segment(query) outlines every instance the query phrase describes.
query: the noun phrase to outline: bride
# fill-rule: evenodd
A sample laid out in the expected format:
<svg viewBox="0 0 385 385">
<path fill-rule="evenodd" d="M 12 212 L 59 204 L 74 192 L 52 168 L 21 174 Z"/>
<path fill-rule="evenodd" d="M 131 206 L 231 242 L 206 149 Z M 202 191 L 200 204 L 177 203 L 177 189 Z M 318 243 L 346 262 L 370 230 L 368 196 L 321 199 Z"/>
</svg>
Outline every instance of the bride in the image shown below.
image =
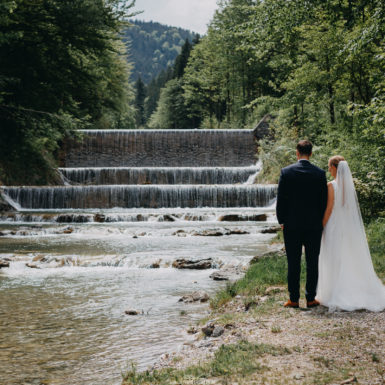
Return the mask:
<svg viewBox="0 0 385 385">
<path fill-rule="evenodd" d="M 360 309 L 366 309 L 372 311 L 380 311 L 385 309 L 385 287 L 377 276 L 373 267 L 352 177 L 348 164 L 342 156 L 335 156 L 329 159 L 329 170 L 334 180 L 328 184 L 328 201 L 323 220 L 324 229 L 319 260 L 319 277 L 317 291 L 317 300 L 331 311 L 338 309 L 350 311 Z"/>
</svg>

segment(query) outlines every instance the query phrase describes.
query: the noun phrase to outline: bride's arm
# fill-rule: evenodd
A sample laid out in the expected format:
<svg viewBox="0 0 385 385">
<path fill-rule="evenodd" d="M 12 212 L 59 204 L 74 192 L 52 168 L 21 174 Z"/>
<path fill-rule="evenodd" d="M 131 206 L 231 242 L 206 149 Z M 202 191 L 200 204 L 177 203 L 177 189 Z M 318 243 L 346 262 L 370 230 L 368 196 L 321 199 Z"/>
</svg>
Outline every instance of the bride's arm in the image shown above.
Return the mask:
<svg viewBox="0 0 385 385">
<path fill-rule="evenodd" d="M 325 227 L 331 215 L 333 209 L 334 203 L 334 190 L 333 186 L 331 182 L 329 182 L 328 185 L 328 191 L 327 206 L 324 214 L 323 221 L 322 220 L 323 227 Z"/>
</svg>

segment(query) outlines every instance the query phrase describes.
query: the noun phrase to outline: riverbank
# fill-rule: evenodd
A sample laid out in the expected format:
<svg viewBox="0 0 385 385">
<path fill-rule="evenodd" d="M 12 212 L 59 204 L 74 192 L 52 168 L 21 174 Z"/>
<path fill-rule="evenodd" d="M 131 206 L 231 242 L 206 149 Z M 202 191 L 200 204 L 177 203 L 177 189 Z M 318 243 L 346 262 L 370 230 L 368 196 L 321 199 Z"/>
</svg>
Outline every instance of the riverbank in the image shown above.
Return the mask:
<svg viewBox="0 0 385 385">
<path fill-rule="evenodd" d="M 330 313 L 323 307 L 308 310 L 302 306 L 299 310 L 282 308 L 283 303 L 287 299 L 286 286 L 286 262 L 283 252 L 275 252 L 255 259 L 243 278 L 222 290 L 212 299 L 210 316 L 188 329 L 189 333 L 195 333 L 195 340 L 186 341 L 184 348 L 176 353 L 164 355 L 154 367 L 152 371 L 138 373 L 133 369 L 124 374 L 124 384 L 330 384 L 383 384 L 385 380 L 384 365 L 385 339 L 384 327 L 385 321 L 385 312 L 378 313 L 364 312 L 340 312 Z M 367 230 L 374 265 L 380 278 L 385 280 L 385 220 L 378 220 L 368 225 Z M 204 326 L 207 334 L 213 329 L 222 334 L 217 337 L 208 337 L 201 331 Z M 280 235 L 275 241 L 280 243 Z"/>
</svg>

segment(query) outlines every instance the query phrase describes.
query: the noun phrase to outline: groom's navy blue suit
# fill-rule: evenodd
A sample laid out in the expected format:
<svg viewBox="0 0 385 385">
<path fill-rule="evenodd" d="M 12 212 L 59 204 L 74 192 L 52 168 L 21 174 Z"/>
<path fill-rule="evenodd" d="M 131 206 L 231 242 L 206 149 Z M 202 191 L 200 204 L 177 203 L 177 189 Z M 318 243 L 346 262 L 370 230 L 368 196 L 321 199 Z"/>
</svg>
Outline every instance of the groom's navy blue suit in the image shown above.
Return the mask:
<svg viewBox="0 0 385 385">
<path fill-rule="evenodd" d="M 318 278 L 318 261 L 323 227 L 322 221 L 327 202 L 327 184 L 325 171 L 313 165 L 308 160 L 301 160 L 296 163 L 282 169 L 279 182 L 276 211 L 279 224 L 284 225 L 284 235 L 285 245 L 288 262 L 288 288 L 292 302 L 298 302 L 300 295 L 300 280 L 302 245 L 305 249 L 307 270 L 306 287 L 306 300 L 313 301 L 316 293 Z"/>
</svg>

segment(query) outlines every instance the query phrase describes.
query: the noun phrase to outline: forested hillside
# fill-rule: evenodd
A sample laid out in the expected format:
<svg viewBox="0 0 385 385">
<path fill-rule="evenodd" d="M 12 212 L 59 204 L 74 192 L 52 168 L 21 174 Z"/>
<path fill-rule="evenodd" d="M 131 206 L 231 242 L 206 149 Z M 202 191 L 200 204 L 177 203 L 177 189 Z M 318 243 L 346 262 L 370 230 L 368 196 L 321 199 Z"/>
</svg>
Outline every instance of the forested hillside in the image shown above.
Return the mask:
<svg viewBox="0 0 385 385">
<path fill-rule="evenodd" d="M 251 127 L 266 113 L 273 114 L 276 141 L 272 143 L 261 143 L 261 156 L 265 161 L 261 181 L 277 182 L 280 168 L 295 159 L 295 142 L 300 138 L 308 138 L 316 144 L 315 161 L 326 170 L 328 156 L 340 154 L 347 158 L 354 173 L 363 211 L 366 217 L 385 214 L 385 65 L 385 2 L 378 0 L 290 0 L 228 0 L 222 2 L 209 26 L 208 33 L 192 50 L 183 77 L 168 82 L 161 93 L 157 111 L 150 119 L 150 127 L 187 127 L 195 117 L 202 128 Z"/>
<path fill-rule="evenodd" d="M 130 51 L 129 60 L 133 65 L 132 79 L 136 81 L 140 76 L 145 84 L 149 83 L 152 79 L 156 77 L 160 72 L 173 64 L 183 45 L 186 39 L 193 40 L 193 33 L 187 30 L 181 28 L 173 27 L 154 22 L 146 22 L 138 20 L 131 20 L 131 26 L 124 31 L 124 40 L 128 45 Z"/>
</svg>

